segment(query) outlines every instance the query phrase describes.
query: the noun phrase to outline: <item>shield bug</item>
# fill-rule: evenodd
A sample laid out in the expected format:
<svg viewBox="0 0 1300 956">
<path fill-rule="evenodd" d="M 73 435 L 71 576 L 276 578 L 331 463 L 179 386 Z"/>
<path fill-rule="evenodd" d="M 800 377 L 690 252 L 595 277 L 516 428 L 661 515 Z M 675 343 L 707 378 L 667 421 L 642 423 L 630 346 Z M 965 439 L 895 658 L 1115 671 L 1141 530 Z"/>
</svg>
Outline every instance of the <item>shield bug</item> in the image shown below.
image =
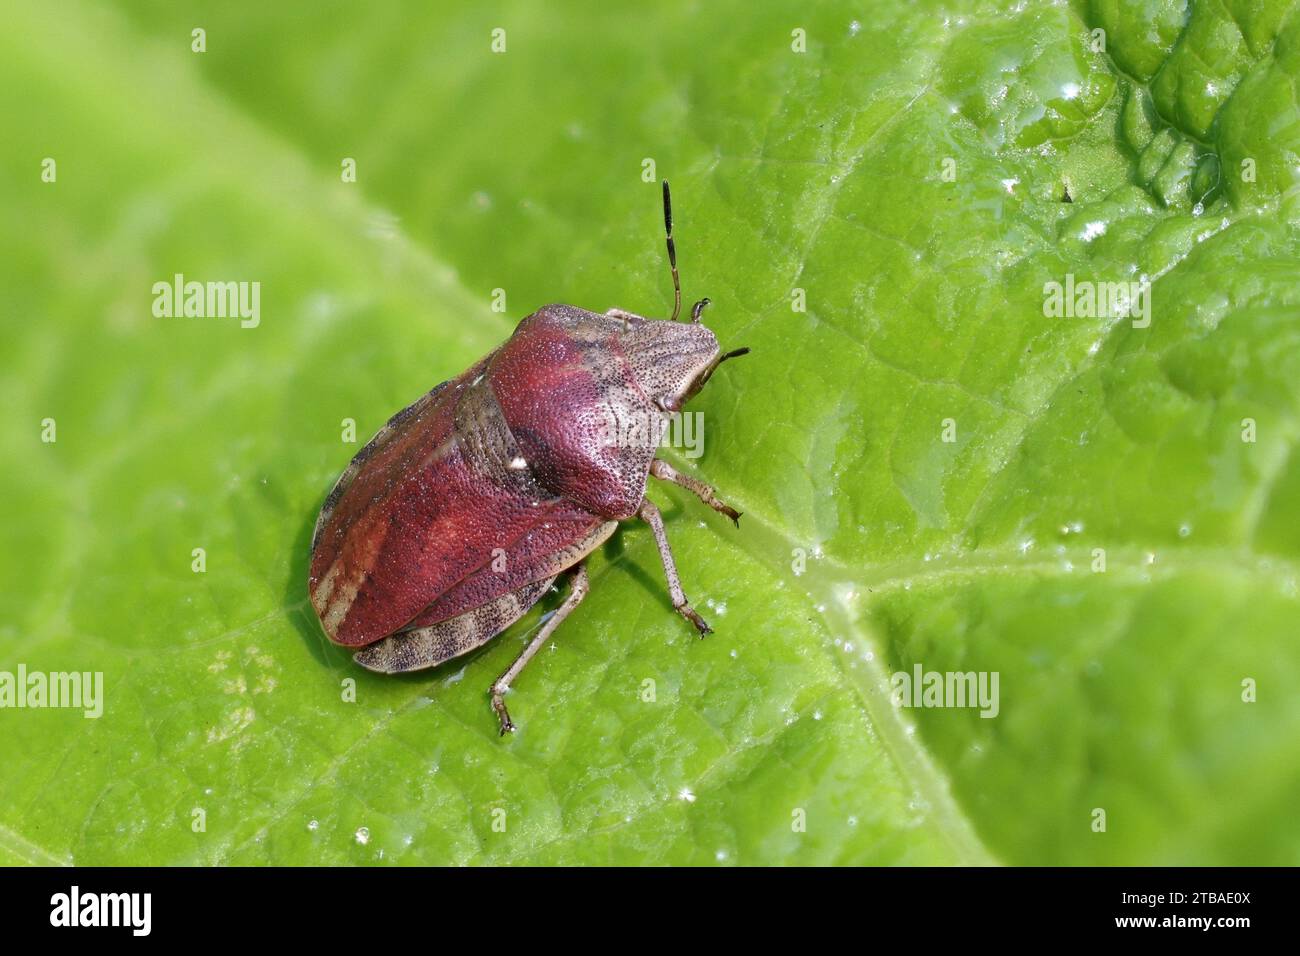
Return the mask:
<svg viewBox="0 0 1300 956">
<path fill-rule="evenodd" d="M 353 660 L 372 671 L 395 673 L 434 667 L 484 644 L 526 613 L 563 573 L 571 577 L 570 593 L 490 690 L 502 734 L 514 729 L 503 698 L 512 681 L 589 591 L 584 559 L 611 535 L 620 521 L 638 517 L 650 526 L 660 554 L 673 607 L 703 635 L 711 629 L 686 600 L 659 511 L 646 495 L 649 476 L 684 487 L 738 524 L 739 513 L 720 501 L 711 487 L 655 457 L 664 426 L 724 362 L 749 350 L 722 351 L 713 332 L 700 322 L 707 297 L 694 304 L 688 322 L 680 322 L 681 292 L 673 235 L 669 186 L 662 183 L 666 241 L 675 294 L 671 319 L 652 319 L 618 309 L 598 314 L 568 305 L 547 305 L 521 321 L 508 341 L 456 378 L 443 383 L 391 418 L 352 461 L 327 496 L 315 526 L 309 574 L 309 597 L 330 640 L 357 649 Z"/>
</svg>

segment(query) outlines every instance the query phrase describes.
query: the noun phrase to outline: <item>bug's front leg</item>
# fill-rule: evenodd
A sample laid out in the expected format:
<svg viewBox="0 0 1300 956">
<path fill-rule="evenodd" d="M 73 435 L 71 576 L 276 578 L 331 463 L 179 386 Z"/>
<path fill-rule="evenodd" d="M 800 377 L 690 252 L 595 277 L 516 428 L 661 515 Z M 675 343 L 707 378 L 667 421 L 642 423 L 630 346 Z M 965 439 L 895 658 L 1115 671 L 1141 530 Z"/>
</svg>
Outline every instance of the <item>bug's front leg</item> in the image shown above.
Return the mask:
<svg viewBox="0 0 1300 956">
<path fill-rule="evenodd" d="M 690 605 L 681 587 L 678 574 L 670 548 L 660 511 L 647 497 L 642 502 L 637 512 L 638 516 L 650 526 L 656 542 L 667 579 L 670 595 L 674 608 L 697 628 L 701 637 L 712 632 L 711 628 Z"/>
<path fill-rule="evenodd" d="M 565 600 L 532 640 L 526 646 L 514 662 L 491 687 L 491 704 L 500 721 L 500 732 L 502 736 L 515 730 L 504 701 L 504 696 L 514 680 L 561 623 L 585 597 L 589 590 L 589 581 L 584 560 L 572 568 L 570 592 Z"/>
<path fill-rule="evenodd" d="M 712 487 L 703 481 L 687 475 L 683 475 L 666 462 L 655 458 L 650 467 L 650 474 L 658 479 L 679 485 L 695 494 L 703 503 L 732 520 L 735 525 L 739 528 L 739 518 L 742 514 L 721 501 Z"/>
</svg>

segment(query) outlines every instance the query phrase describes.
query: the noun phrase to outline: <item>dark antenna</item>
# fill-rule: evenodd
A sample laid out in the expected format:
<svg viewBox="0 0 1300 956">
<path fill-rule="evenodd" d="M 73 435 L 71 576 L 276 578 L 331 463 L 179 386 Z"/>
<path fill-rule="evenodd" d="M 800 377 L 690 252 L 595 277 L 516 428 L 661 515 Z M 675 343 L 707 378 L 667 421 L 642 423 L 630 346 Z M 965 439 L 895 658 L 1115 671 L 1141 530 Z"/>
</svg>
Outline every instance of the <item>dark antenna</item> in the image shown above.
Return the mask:
<svg viewBox="0 0 1300 956">
<path fill-rule="evenodd" d="M 681 308 L 681 294 L 680 279 L 676 259 L 675 245 L 672 233 L 672 220 L 670 190 L 666 178 L 663 182 L 663 198 L 666 239 L 668 254 L 674 287 L 674 308 L 670 321 L 677 321 Z"/>
</svg>

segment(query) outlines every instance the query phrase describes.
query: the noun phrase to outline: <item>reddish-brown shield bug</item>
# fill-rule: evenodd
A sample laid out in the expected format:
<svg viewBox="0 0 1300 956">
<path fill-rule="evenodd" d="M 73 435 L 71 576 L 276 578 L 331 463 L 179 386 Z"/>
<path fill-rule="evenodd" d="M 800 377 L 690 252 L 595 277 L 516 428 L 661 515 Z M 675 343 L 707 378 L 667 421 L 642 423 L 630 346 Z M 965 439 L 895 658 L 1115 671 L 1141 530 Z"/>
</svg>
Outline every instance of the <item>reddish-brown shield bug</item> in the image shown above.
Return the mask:
<svg viewBox="0 0 1300 956">
<path fill-rule="evenodd" d="M 679 485 L 736 522 L 739 516 L 706 483 L 679 473 L 655 455 L 665 425 L 724 362 L 749 350 L 721 351 L 714 333 L 699 321 L 708 298 L 695 303 L 688 323 L 679 323 L 681 292 L 673 237 L 669 186 L 662 183 L 666 239 L 674 289 L 673 317 L 658 321 L 613 308 L 602 315 L 567 305 L 548 305 L 521 321 L 508 341 L 458 377 L 440 385 L 393 417 L 353 459 L 323 503 L 313 537 L 309 576 L 309 593 L 326 635 L 337 644 L 358 648 L 353 659 L 374 672 L 395 673 L 432 667 L 477 648 L 514 622 L 539 600 L 560 574 L 568 571 L 572 586 L 566 599 L 490 689 L 502 734 L 514 729 L 503 699 L 513 680 L 588 592 L 584 558 L 609 537 L 620 521 L 638 516 L 650 526 L 657 544 L 674 607 L 704 635 L 711 630 L 683 594 L 660 512 L 646 496 L 648 475 Z"/>
</svg>

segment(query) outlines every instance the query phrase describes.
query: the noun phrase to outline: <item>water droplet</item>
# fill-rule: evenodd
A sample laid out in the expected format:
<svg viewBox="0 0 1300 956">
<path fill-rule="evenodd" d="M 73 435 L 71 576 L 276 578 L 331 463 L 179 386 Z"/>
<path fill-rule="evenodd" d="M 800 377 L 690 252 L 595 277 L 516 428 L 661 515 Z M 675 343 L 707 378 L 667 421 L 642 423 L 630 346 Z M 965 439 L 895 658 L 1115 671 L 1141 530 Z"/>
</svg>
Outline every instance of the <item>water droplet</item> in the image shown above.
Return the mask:
<svg viewBox="0 0 1300 956">
<path fill-rule="evenodd" d="M 1089 242 L 1106 233 L 1107 224 L 1100 221 L 1086 223 L 1081 234 L 1082 241 Z"/>
</svg>

